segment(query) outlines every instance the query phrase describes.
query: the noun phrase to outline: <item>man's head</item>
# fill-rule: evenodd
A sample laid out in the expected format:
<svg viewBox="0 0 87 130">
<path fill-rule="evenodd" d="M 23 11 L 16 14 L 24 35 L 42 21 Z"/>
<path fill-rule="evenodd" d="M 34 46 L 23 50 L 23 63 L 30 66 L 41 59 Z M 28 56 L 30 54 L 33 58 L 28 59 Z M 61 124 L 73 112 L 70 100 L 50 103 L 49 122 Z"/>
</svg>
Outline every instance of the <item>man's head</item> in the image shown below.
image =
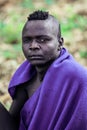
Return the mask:
<svg viewBox="0 0 87 130">
<path fill-rule="evenodd" d="M 23 29 L 22 36 L 22 46 L 25 57 L 29 60 L 31 64 L 36 65 L 46 64 L 47 62 L 55 60 L 59 55 L 60 53 L 61 47 L 63 43 L 63 38 L 61 36 L 60 24 L 59 23 L 53 16 L 48 14 L 48 12 L 38 11 L 35 12 L 29 15 L 28 20 L 25 25 Z"/>
</svg>

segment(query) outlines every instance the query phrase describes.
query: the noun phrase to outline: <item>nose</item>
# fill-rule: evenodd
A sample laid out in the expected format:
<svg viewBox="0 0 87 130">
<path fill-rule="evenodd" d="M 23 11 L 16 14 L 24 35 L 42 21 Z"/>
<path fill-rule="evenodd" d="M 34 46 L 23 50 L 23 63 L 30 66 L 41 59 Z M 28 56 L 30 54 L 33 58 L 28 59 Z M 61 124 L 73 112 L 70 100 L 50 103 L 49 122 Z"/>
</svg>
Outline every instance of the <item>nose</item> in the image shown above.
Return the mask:
<svg viewBox="0 0 87 130">
<path fill-rule="evenodd" d="M 32 40 L 32 42 L 30 44 L 29 49 L 32 50 L 40 49 L 40 45 L 35 41 L 37 40 Z"/>
</svg>

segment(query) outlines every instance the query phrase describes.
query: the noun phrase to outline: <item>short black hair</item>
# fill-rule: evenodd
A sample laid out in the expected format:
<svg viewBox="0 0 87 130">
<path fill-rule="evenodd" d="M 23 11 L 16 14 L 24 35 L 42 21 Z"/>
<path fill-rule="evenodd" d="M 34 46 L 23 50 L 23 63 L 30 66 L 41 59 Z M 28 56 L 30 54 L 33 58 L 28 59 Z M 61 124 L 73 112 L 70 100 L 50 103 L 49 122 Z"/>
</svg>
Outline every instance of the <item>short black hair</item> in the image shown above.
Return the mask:
<svg viewBox="0 0 87 130">
<path fill-rule="evenodd" d="M 28 21 L 33 20 L 44 20 L 48 19 L 49 13 L 45 11 L 39 10 L 38 11 L 34 11 L 33 13 L 28 16 Z"/>
<path fill-rule="evenodd" d="M 28 21 L 26 22 L 36 20 L 45 20 L 49 18 L 50 17 L 54 19 L 54 20 L 58 25 L 58 29 L 59 31 L 58 36 L 60 39 L 61 35 L 61 27 L 59 21 L 52 15 L 48 13 L 50 12 L 39 10 L 34 11 L 33 13 L 29 14 L 28 18 L 27 16 Z M 25 23 L 25 25 L 26 25 L 26 24 Z M 25 27 L 25 26 L 24 25 L 24 27 Z"/>
</svg>

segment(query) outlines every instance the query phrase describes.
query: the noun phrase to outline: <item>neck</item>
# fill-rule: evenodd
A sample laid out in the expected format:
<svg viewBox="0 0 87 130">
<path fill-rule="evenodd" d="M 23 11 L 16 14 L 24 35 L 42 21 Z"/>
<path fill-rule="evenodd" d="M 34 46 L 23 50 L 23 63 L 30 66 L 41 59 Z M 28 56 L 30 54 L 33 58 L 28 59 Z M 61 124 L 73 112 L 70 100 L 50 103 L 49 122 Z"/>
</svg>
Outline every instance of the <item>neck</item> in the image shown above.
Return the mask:
<svg viewBox="0 0 87 130">
<path fill-rule="evenodd" d="M 52 62 L 52 61 L 49 63 L 47 63 L 43 65 L 39 65 L 35 67 L 37 72 L 37 75 L 40 81 L 43 81 L 43 79 L 45 75 L 45 74 L 47 71 Z"/>
</svg>

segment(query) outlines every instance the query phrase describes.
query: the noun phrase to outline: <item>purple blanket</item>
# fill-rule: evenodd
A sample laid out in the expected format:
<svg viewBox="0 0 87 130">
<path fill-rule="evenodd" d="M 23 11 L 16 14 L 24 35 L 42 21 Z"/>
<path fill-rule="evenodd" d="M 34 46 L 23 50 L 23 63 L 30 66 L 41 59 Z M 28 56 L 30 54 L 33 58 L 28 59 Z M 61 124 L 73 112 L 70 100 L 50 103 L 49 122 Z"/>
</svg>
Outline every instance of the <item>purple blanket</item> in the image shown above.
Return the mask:
<svg viewBox="0 0 87 130">
<path fill-rule="evenodd" d="M 22 109 L 20 114 L 21 118 L 20 122 L 20 126 L 19 130 L 87 130 L 87 70 L 80 66 L 73 58 L 65 49 L 63 49 L 60 57 L 56 60 L 54 62 L 49 68 L 44 78 L 43 82 L 32 96 L 27 101 Z M 12 98 L 14 98 L 15 90 L 18 84 L 24 83 L 25 82 L 29 80 L 35 73 L 35 71 L 28 61 L 25 61 L 19 68 L 13 76 L 8 89 L 10 94 Z"/>
</svg>

